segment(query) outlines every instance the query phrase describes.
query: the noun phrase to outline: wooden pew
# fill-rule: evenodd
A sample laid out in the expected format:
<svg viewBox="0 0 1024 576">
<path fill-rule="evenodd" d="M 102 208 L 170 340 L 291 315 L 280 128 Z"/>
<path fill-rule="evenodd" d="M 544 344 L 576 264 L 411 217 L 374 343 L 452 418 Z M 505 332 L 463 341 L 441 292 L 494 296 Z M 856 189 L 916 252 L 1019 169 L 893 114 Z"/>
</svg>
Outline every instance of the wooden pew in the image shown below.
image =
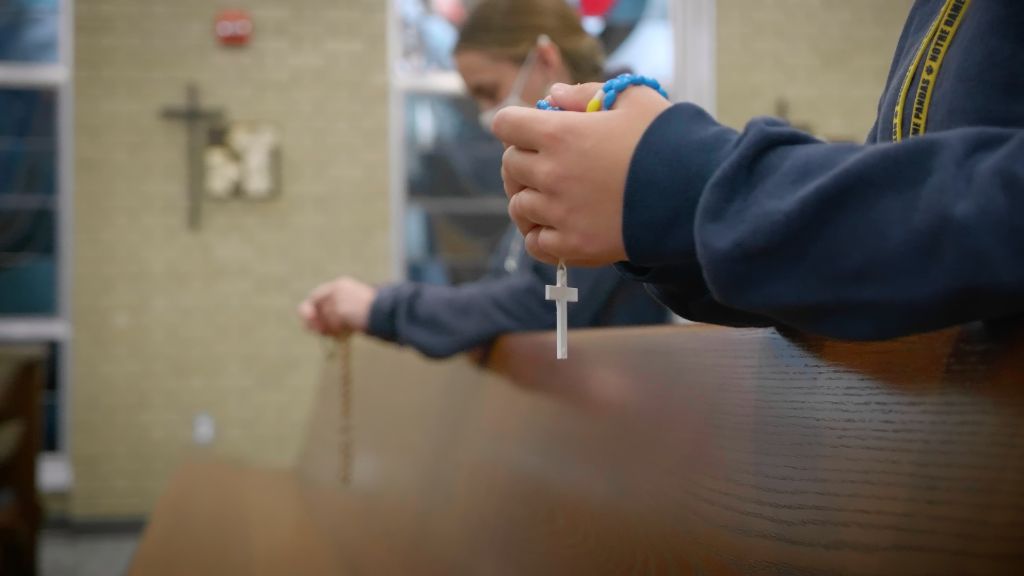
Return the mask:
<svg viewBox="0 0 1024 576">
<path fill-rule="evenodd" d="M 7 346 L 0 346 L 0 575 L 27 576 L 36 574 L 38 539 L 42 521 L 42 510 L 36 487 L 36 460 L 42 445 L 42 412 L 41 399 L 45 373 L 46 349 L 38 346 Z"/>
<path fill-rule="evenodd" d="M 764 330 L 737 330 L 697 326 L 573 332 L 570 361 L 555 362 L 550 333 L 504 338 L 492 354 L 491 370 L 454 394 L 441 385 L 429 391 L 454 406 L 445 416 L 444 432 L 404 456 L 416 466 L 396 466 L 379 447 L 376 461 L 362 453 L 376 449 L 357 424 L 353 483 L 344 487 L 282 471 L 264 471 L 218 462 L 194 461 L 183 467 L 156 508 L 133 565 L 132 574 L 1010 574 L 1024 573 L 1024 333 L 976 327 L 881 343 L 839 343 Z M 414 411 L 398 394 L 372 404 L 374 422 Z"/>
</svg>

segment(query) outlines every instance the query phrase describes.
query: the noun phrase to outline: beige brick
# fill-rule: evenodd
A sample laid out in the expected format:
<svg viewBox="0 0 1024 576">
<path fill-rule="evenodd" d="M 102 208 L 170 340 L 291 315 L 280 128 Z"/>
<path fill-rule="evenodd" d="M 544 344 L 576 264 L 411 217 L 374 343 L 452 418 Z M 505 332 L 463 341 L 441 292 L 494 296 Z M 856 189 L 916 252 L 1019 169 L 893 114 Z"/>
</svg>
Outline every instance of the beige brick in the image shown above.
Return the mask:
<svg viewBox="0 0 1024 576">
<path fill-rule="evenodd" d="M 75 332 L 71 441 L 76 483 L 69 507 L 74 515 L 93 517 L 146 514 L 174 466 L 190 452 L 191 419 L 199 410 L 215 415 L 219 435 L 213 451 L 232 458 L 280 466 L 291 461 L 304 428 L 318 367 L 320 344 L 300 331 L 293 308 L 314 282 L 344 271 L 378 282 L 389 275 L 385 2 L 338 2 L 334 0 L 257 0 L 246 4 L 257 24 L 252 45 L 240 50 L 221 49 L 213 40 L 212 23 L 217 7 L 235 3 L 203 0 L 81 0 L 76 3 L 76 189 L 73 323 Z M 281 198 L 265 203 L 206 203 L 202 231 L 192 232 L 185 227 L 185 128 L 158 117 L 162 107 L 183 102 L 185 82 L 196 80 L 206 105 L 223 107 L 232 118 L 269 122 L 278 127 L 283 138 L 284 184 Z"/>
<path fill-rule="evenodd" d="M 896 43 L 913 0 L 718 0 L 718 114 L 728 124 L 740 129 L 751 117 L 774 114 L 777 98 L 789 101 L 791 121 L 809 125 L 818 135 L 861 142 L 871 129 Z"/>
</svg>

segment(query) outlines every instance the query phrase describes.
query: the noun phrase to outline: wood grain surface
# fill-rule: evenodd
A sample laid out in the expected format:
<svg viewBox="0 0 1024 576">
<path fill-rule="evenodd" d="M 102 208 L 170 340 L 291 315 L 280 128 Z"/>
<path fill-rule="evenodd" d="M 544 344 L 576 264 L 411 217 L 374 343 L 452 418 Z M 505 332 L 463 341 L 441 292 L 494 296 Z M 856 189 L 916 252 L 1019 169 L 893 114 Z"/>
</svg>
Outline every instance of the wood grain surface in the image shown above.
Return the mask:
<svg viewBox="0 0 1024 576">
<path fill-rule="evenodd" d="M 881 343 L 840 343 L 768 331 L 694 327 L 573 332 L 568 361 L 554 361 L 552 334 L 520 335 L 501 340 L 490 359 L 498 379 L 479 371 L 471 387 L 459 388 L 457 409 L 448 414 L 446 433 L 419 447 L 433 456 L 367 473 L 375 442 L 356 426 L 354 480 L 347 488 L 293 478 L 259 497 L 289 504 L 296 546 L 313 546 L 307 554 L 321 564 L 292 572 L 240 572 L 222 563 L 214 570 L 200 560 L 175 566 L 180 572 L 159 572 L 152 560 L 175 536 L 216 516 L 217 500 L 186 509 L 173 503 L 204 484 L 194 467 L 191 481 L 172 482 L 143 541 L 133 574 L 295 573 L 318 574 L 1024 574 L 1024 340 L 1019 331 L 970 328 Z M 374 411 L 359 423 L 387 419 L 390 399 L 354 408 Z M 233 468 L 231 484 L 259 483 L 260 471 Z M 411 482 L 387 483 L 388 474 L 405 475 Z M 241 532 L 233 522 L 221 521 L 226 534 Z M 426 393 L 449 394 L 442 384 Z"/>
</svg>

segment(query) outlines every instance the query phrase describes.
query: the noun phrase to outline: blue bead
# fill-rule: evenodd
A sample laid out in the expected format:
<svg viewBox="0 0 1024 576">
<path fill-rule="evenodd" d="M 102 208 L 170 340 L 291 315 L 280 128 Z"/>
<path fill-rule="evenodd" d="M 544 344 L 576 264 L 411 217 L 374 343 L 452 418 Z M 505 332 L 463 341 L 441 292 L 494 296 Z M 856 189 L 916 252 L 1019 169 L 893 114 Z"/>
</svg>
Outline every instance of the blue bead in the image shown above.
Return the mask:
<svg viewBox="0 0 1024 576">
<path fill-rule="evenodd" d="M 667 93 L 656 79 L 649 77 L 625 73 L 605 82 L 603 86 L 604 97 L 602 103 L 602 110 L 611 110 L 613 107 L 620 93 L 632 86 L 646 86 L 656 91 L 663 97 L 667 99 L 669 98 Z M 543 110 L 558 111 L 563 110 L 544 99 L 537 101 L 536 108 Z"/>
<path fill-rule="evenodd" d="M 613 107 L 619 93 L 613 91 L 606 94 L 603 105 L 603 110 L 611 110 Z"/>
</svg>

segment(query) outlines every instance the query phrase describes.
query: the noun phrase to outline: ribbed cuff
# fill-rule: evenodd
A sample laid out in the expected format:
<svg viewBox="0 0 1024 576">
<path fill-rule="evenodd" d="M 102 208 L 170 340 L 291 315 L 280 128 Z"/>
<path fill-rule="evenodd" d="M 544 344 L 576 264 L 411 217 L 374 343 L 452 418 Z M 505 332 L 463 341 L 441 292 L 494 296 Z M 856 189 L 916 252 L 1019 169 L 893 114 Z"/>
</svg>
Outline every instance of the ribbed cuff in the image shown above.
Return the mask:
<svg viewBox="0 0 1024 576">
<path fill-rule="evenodd" d="M 401 284 L 394 284 L 379 288 L 376 296 L 372 305 L 368 321 L 367 334 L 388 341 L 395 342 L 397 338 L 397 324 L 395 316 L 395 310 L 396 294 Z"/>
</svg>

